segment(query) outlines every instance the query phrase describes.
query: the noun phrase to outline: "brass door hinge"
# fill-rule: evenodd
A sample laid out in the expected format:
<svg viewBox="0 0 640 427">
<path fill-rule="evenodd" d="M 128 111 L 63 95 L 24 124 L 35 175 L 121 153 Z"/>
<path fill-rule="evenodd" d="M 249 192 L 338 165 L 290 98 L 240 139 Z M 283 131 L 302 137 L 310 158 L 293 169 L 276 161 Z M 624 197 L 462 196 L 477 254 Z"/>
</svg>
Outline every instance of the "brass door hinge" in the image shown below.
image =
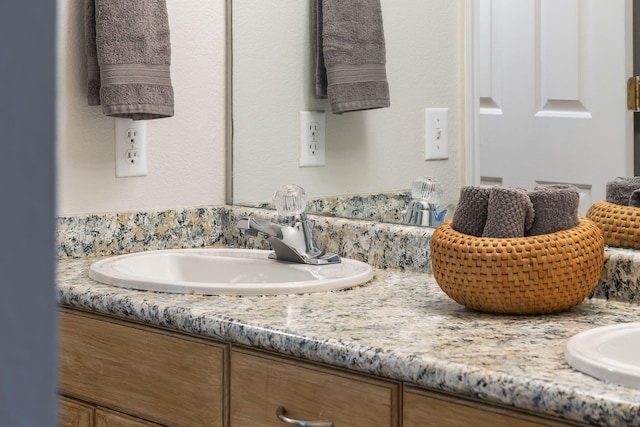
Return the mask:
<svg viewBox="0 0 640 427">
<path fill-rule="evenodd" d="M 640 112 L 640 76 L 635 76 L 628 79 L 627 86 L 627 109 L 636 112 Z"/>
</svg>

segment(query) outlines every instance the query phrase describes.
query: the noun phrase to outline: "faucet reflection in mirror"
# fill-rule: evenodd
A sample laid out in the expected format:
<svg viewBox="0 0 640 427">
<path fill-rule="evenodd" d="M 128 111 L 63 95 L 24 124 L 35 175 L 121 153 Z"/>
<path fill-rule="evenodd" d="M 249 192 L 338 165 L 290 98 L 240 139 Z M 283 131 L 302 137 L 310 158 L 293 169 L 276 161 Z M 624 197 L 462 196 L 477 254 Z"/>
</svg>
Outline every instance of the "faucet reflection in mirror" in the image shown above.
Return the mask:
<svg viewBox="0 0 640 427">
<path fill-rule="evenodd" d="M 435 227 L 441 224 L 447 216 L 447 214 L 451 215 L 455 207 L 455 203 L 449 203 L 442 207 L 441 202 L 443 191 L 442 186 L 436 179 L 429 177 L 421 177 L 413 181 L 411 193 L 412 197 L 404 216 L 404 222 L 409 225 L 417 225 Z"/>
<path fill-rule="evenodd" d="M 237 224 L 238 228 L 245 230 L 246 234 L 255 236 L 260 232 L 268 235 L 267 240 L 275 251 L 268 258 L 284 261 L 307 264 L 320 265 L 340 263 L 340 257 L 336 254 L 319 250 L 314 244 L 310 225 L 305 211 L 306 201 L 306 194 L 303 188 L 296 185 L 291 184 L 280 187 L 273 196 L 273 202 L 278 213 L 278 220 L 281 224 L 275 224 L 261 218 L 251 217 L 242 218 Z"/>
</svg>

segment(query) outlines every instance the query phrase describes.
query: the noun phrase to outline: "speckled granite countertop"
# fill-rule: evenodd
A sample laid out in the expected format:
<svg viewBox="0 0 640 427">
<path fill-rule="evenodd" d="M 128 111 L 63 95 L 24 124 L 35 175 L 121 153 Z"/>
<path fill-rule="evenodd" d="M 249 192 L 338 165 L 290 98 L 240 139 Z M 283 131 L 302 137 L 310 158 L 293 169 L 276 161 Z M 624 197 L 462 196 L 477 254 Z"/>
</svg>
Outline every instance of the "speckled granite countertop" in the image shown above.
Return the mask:
<svg viewBox="0 0 640 427">
<path fill-rule="evenodd" d="M 640 320 L 640 306 L 597 299 L 588 300 L 567 312 L 553 315 L 524 317 L 487 315 L 468 310 L 447 298 L 430 275 L 377 269 L 375 279 L 365 286 L 345 291 L 316 294 L 266 297 L 234 297 L 175 295 L 122 289 L 97 283 L 87 277 L 87 268 L 97 257 L 59 260 L 57 300 L 60 304 L 250 346 L 433 388 L 573 420 L 603 426 L 640 426 L 640 391 L 607 383 L 574 371 L 564 362 L 563 353 L 566 340 L 574 334 L 597 326 Z"/>
</svg>

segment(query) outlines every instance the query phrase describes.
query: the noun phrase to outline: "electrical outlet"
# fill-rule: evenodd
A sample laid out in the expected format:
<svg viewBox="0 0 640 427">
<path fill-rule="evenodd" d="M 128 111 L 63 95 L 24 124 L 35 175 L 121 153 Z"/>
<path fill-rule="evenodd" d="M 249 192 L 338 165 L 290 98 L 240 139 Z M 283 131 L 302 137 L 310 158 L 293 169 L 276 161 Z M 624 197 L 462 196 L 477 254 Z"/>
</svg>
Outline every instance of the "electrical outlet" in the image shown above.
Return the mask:
<svg viewBox="0 0 640 427">
<path fill-rule="evenodd" d="M 136 165 L 138 161 L 138 156 L 139 154 L 137 149 L 129 149 L 131 150 L 127 150 L 126 155 L 127 160 L 130 165 Z"/>
<path fill-rule="evenodd" d="M 448 108 L 427 108 L 425 111 L 425 160 L 441 160 L 448 159 Z"/>
<path fill-rule="evenodd" d="M 129 128 L 131 129 L 127 129 L 127 138 L 129 143 L 134 144 L 135 144 L 137 139 L 139 135 L 138 130 L 135 128 Z"/>
<path fill-rule="evenodd" d="M 147 156 L 146 149 L 147 125 L 146 121 L 136 121 L 129 119 L 115 118 L 115 171 L 116 177 L 122 177 L 145 176 L 147 173 Z"/>
<path fill-rule="evenodd" d="M 325 166 L 325 151 L 326 115 L 324 111 L 300 111 L 298 124 L 299 130 L 299 167 Z"/>
</svg>

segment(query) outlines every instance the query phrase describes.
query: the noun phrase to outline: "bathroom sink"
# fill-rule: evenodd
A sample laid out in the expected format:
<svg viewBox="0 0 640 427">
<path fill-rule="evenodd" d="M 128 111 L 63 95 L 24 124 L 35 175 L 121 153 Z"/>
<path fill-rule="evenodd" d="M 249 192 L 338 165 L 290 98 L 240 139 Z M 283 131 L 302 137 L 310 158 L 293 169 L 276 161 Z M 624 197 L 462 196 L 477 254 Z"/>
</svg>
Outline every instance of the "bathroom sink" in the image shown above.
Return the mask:
<svg viewBox="0 0 640 427">
<path fill-rule="evenodd" d="M 569 339 L 565 348 L 565 360 L 575 369 L 602 380 L 606 380 L 621 385 L 640 389 L 640 323 L 625 323 L 595 328 L 579 333 Z"/>
<path fill-rule="evenodd" d="M 344 289 L 368 282 L 373 276 L 373 268 L 362 262 L 343 258 L 341 263 L 320 266 L 282 262 L 267 258 L 271 251 L 247 249 L 207 248 L 203 249 L 185 249 L 150 251 L 116 256 L 98 261 L 90 266 L 89 277 L 100 282 L 126 288 L 176 293 L 191 293 L 211 295 L 269 295 L 317 292 Z"/>
</svg>

